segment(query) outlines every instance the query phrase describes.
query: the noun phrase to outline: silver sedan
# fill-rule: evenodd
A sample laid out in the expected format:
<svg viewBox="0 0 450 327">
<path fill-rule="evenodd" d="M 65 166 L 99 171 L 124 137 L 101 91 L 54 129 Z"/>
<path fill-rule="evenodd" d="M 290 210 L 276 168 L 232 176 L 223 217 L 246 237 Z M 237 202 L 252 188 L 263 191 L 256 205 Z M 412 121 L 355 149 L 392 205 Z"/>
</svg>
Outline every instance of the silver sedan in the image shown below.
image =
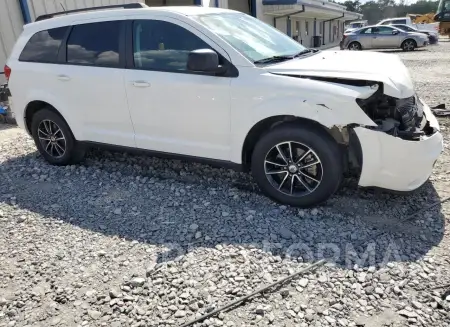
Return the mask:
<svg viewBox="0 0 450 327">
<path fill-rule="evenodd" d="M 411 51 L 417 48 L 426 46 L 428 43 L 428 36 L 422 33 L 407 32 L 391 26 L 368 26 L 366 27 L 352 31 L 349 33 L 345 33 L 340 43 L 341 50 L 347 49 L 352 50 L 377 49 L 400 48 L 406 51 Z"/>
</svg>

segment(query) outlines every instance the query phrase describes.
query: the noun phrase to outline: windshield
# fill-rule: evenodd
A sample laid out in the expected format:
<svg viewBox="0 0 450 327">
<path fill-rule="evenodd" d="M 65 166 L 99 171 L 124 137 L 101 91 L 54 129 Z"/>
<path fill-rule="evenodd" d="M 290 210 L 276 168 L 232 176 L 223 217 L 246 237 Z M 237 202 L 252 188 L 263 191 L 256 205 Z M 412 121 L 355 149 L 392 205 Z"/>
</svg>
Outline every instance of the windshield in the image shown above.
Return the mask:
<svg viewBox="0 0 450 327">
<path fill-rule="evenodd" d="M 439 4 L 437 12 L 439 13 L 443 11 L 447 11 L 450 10 L 450 0 L 441 0 Z"/>
<path fill-rule="evenodd" d="M 238 13 L 230 13 L 222 14 L 210 14 L 195 16 L 193 18 L 229 43 L 233 47 L 253 62 L 263 59 L 278 56 L 293 56 L 306 49 L 306 48 L 285 34 L 271 26 L 249 15 Z"/>
</svg>

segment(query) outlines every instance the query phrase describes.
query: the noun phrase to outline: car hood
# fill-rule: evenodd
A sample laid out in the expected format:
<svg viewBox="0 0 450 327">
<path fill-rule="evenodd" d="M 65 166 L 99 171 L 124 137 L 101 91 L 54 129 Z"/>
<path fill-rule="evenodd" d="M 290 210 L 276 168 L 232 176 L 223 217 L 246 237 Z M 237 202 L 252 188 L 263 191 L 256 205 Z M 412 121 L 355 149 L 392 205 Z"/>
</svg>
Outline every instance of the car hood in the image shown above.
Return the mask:
<svg viewBox="0 0 450 327">
<path fill-rule="evenodd" d="M 266 70 L 274 74 L 304 77 L 310 76 L 315 77 L 325 77 L 382 82 L 384 85 L 384 94 L 398 98 L 406 98 L 414 95 L 414 87 L 408 71 L 406 67 L 397 55 L 385 54 L 374 52 L 340 51 L 322 51 L 311 56 L 298 58 L 265 67 Z"/>
</svg>

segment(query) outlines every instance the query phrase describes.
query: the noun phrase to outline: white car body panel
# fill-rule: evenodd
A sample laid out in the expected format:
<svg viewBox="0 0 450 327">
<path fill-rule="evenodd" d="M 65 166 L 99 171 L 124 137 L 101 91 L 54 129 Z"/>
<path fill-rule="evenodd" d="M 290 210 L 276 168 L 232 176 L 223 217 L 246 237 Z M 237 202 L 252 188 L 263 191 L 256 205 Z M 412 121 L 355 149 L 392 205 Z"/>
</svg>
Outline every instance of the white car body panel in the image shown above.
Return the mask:
<svg viewBox="0 0 450 327">
<path fill-rule="evenodd" d="M 373 186 L 398 191 L 411 191 L 421 186 L 431 175 L 435 161 L 442 151 L 443 145 L 443 138 L 440 133 L 436 133 L 429 137 L 425 137 L 420 141 L 406 141 L 379 131 L 374 131 L 361 127 L 356 127 L 355 131 L 361 143 L 363 151 L 363 167 L 359 182 L 359 186 Z M 427 105 L 424 103 L 424 112 L 432 127 L 439 128 L 438 122 Z"/>
<path fill-rule="evenodd" d="M 397 98 L 406 98 L 415 95 L 413 84 L 407 69 L 397 56 L 372 52 L 367 53 L 326 51 L 304 57 L 266 66 L 257 66 L 217 35 L 191 19 L 188 15 L 201 14 L 205 11 L 221 13 L 229 10 L 195 7 L 167 7 L 163 9 L 146 9 L 92 13 L 69 15 L 26 25 L 25 30 L 13 49 L 8 65 L 13 69 L 10 84 L 18 125 L 25 129 L 24 114 L 29 102 L 36 100 L 48 102 L 59 110 L 70 126 L 76 139 L 220 160 L 241 164 L 243 146 L 247 136 L 254 126 L 265 119 L 277 116 L 293 116 L 312 120 L 327 128 L 359 125 L 355 129 L 363 149 L 363 165 L 360 186 L 375 186 L 396 190 L 411 190 L 423 183 L 430 174 L 432 165 L 442 150 L 442 136 L 438 133 L 420 142 L 407 141 L 367 128 L 378 126 L 356 103 L 356 98 L 365 99 L 374 93 L 376 89 L 308 79 L 301 76 L 377 81 L 384 84 L 384 94 Z M 38 31 L 71 24 L 120 19 L 151 19 L 156 17 L 176 23 L 195 33 L 232 62 L 239 71 L 239 77 L 231 78 L 127 69 L 118 69 L 62 65 L 21 63 L 18 58 L 29 37 Z M 67 75 L 70 79 L 66 81 L 57 80 L 59 75 Z"/>
</svg>

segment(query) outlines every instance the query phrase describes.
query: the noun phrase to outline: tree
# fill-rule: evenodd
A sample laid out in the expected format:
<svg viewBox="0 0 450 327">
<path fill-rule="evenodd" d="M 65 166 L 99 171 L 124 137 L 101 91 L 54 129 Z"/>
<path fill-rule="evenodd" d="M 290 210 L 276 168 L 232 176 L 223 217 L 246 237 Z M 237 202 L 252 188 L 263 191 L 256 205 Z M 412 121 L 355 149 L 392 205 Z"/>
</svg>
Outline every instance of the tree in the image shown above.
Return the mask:
<svg viewBox="0 0 450 327">
<path fill-rule="evenodd" d="M 351 1 L 353 0 L 346 0 L 343 4 L 346 8 L 346 10 L 363 14 L 363 19 L 368 20 L 369 24 L 374 24 L 383 19 L 394 17 L 404 17 L 408 14 L 422 14 L 431 13 L 436 12 L 439 1 L 425 0 L 419 0 L 415 3 L 407 4 L 405 0 L 371 0 L 362 4 L 359 0 Z"/>
<path fill-rule="evenodd" d="M 344 2 L 343 5 L 346 6 L 346 10 L 354 12 L 360 12 L 360 8 L 361 4 L 359 0 L 351 1 L 352 0 L 348 0 Z"/>
</svg>

